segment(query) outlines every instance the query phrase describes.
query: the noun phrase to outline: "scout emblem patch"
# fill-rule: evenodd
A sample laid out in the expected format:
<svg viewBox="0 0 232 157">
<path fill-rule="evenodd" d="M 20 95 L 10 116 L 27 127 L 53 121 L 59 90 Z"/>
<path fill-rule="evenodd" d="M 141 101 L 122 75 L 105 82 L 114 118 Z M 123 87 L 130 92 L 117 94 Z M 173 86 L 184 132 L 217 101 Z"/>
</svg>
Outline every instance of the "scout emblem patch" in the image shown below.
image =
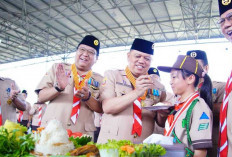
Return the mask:
<svg viewBox="0 0 232 157">
<path fill-rule="evenodd" d="M 198 131 L 203 130 L 204 130 L 208 129 L 209 123 L 201 123 L 198 128 Z"/>
<path fill-rule="evenodd" d="M 6 90 L 8 97 L 10 97 L 11 88 L 7 88 Z M 10 105 L 12 103 L 12 99 L 8 98 L 10 99 L 7 100 L 7 104 Z"/>
<path fill-rule="evenodd" d="M 94 44 L 96 47 L 99 43 L 98 40 L 94 40 Z"/>
<path fill-rule="evenodd" d="M 191 52 L 190 56 L 194 58 L 198 55 L 197 54 L 196 52 Z"/>
<path fill-rule="evenodd" d="M 209 119 L 209 118 L 205 112 L 203 112 L 200 118 L 200 120 L 205 119 Z"/>
<path fill-rule="evenodd" d="M 11 88 L 7 88 L 6 91 L 8 96 L 10 96 L 10 94 Z"/>
<path fill-rule="evenodd" d="M 152 44 L 152 49 L 154 49 L 155 45 L 155 43 Z"/>
<path fill-rule="evenodd" d="M 155 74 L 157 71 L 157 69 L 154 68 L 153 71 Z"/>
<path fill-rule="evenodd" d="M 231 2 L 231 0 L 222 0 L 222 4 L 225 5 L 229 5 Z"/>
<path fill-rule="evenodd" d="M 215 94 L 217 93 L 217 88 L 213 88 L 212 93 Z"/>
</svg>

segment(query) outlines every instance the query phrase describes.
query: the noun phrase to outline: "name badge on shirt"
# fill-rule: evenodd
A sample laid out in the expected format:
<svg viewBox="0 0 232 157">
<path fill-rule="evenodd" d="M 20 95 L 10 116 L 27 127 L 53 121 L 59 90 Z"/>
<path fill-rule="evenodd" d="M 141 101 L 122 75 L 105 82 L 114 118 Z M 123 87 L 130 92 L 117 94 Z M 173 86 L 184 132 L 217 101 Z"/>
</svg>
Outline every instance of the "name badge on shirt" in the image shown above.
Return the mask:
<svg viewBox="0 0 232 157">
<path fill-rule="evenodd" d="M 132 88 L 132 86 L 127 84 L 125 80 L 121 81 L 123 82 L 116 82 L 116 84 L 124 86 L 131 88 Z"/>
</svg>

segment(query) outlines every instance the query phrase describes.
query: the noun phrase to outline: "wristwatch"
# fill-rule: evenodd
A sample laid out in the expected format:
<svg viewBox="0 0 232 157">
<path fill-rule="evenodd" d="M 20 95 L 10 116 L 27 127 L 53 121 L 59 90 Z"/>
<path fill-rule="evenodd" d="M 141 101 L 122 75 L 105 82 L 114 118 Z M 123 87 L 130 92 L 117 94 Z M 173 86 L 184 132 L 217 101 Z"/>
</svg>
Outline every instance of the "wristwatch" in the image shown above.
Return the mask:
<svg viewBox="0 0 232 157">
<path fill-rule="evenodd" d="M 65 91 L 63 90 L 65 89 L 62 90 L 56 85 L 54 88 L 59 92 Z"/>
</svg>

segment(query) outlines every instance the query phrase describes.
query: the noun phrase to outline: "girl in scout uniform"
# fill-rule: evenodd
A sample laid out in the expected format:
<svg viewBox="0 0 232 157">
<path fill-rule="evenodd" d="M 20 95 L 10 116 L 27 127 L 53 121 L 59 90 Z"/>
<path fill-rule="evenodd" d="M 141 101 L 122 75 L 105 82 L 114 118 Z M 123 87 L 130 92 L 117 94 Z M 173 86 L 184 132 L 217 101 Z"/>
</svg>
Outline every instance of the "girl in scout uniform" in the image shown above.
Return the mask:
<svg viewBox="0 0 232 157">
<path fill-rule="evenodd" d="M 225 82 L 213 81 L 212 82 L 212 92 L 213 110 L 212 108 L 213 114 L 213 138 L 212 136 L 213 142 L 213 148 L 208 150 L 208 155 L 211 157 L 216 157 L 217 153 L 218 140 L 219 126 L 219 117 L 220 107 L 223 99 L 225 86 L 226 84 Z M 209 66 L 206 52 L 201 50 L 189 50 L 191 51 L 187 51 L 186 55 L 188 55 L 192 57 L 197 60 L 204 70 L 205 73 L 207 74 L 209 69 Z M 198 87 L 198 91 L 202 90 L 202 85 L 204 81 L 208 81 L 210 78 L 206 74 L 206 78 L 200 78 Z"/>
<path fill-rule="evenodd" d="M 205 157 L 207 153 L 207 149 L 212 147 L 212 114 L 210 100 L 211 102 L 210 94 L 211 82 L 205 82 L 202 86 L 206 89 L 210 89 L 204 93 L 206 91 L 201 91 L 199 94 L 196 90 L 199 80 L 199 78 L 203 77 L 203 71 L 200 65 L 196 60 L 189 56 L 179 55 L 177 60 L 172 67 L 168 67 L 160 66 L 158 68 L 160 71 L 169 72 L 171 73 L 171 79 L 170 83 L 172 88 L 175 95 L 179 95 L 180 97 L 173 110 L 168 117 L 165 124 L 165 129 L 164 136 L 174 136 L 174 142 L 182 143 L 185 144 L 187 152 L 185 156 Z M 209 104 L 205 103 L 209 101 Z"/>
</svg>

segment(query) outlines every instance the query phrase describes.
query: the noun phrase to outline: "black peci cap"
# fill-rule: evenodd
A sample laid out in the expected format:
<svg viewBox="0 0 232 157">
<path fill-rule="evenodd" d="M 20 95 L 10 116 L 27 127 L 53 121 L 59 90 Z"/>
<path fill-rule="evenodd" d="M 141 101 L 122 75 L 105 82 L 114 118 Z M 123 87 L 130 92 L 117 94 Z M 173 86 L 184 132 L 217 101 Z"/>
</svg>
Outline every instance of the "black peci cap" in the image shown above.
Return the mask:
<svg viewBox="0 0 232 157">
<path fill-rule="evenodd" d="M 155 74 L 159 76 L 160 76 L 159 71 L 157 68 L 150 67 L 148 71 L 149 76 L 151 74 Z"/>
<path fill-rule="evenodd" d="M 220 15 L 221 15 L 225 12 L 230 9 L 232 9 L 232 1 L 230 0 L 218 0 L 219 10 Z"/>
<path fill-rule="evenodd" d="M 198 59 L 203 60 L 206 65 L 208 65 L 208 61 L 207 56 L 205 51 L 199 50 L 189 50 L 191 51 L 187 51 L 186 55 L 193 57 L 194 59 Z"/>
<path fill-rule="evenodd" d="M 88 35 L 84 37 L 77 47 L 77 48 L 82 44 L 87 45 L 93 48 L 97 51 L 97 56 L 99 56 L 100 42 L 97 38 L 91 35 Z"/>
<path fill-rule="evenodd" d="M 27 91 L 26 90 L 22 90 L 22 94 L 23 93 L 27 94 Z"/>
<path fill-rule="evenodd" d="M 145 53 L 152 55 L 153 55 L 154 51 L 154 43 L 143 39 L 136 38 L 133 43 L 131 47 L 131 50 L 135 50 Z"/>
</svg>

